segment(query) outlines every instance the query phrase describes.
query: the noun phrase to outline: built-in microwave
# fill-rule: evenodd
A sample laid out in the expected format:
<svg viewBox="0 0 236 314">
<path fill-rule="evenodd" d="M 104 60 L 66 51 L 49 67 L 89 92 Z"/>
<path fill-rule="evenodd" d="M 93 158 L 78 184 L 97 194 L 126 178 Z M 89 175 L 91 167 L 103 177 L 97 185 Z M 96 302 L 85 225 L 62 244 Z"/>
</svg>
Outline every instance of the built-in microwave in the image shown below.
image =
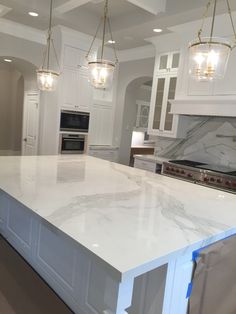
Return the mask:
<svg viewBox="0 0 236 314">
<path fill-rule="evenodd" d="M 62 154 L 84 154 L 87 148 L 87 136 L 82 134 L 63 134 L 63 132 L 60 136 L 60 147 L 59 152 Z"/>
<path fill-rule="evenodd" d="M 89 113 L 72 111 L 62 110 L 61 112 L 60 127 L 60 131 L 79 132 L 88 133 L 89 127 L 89 123 L 90 115 Z"/>
</svg>

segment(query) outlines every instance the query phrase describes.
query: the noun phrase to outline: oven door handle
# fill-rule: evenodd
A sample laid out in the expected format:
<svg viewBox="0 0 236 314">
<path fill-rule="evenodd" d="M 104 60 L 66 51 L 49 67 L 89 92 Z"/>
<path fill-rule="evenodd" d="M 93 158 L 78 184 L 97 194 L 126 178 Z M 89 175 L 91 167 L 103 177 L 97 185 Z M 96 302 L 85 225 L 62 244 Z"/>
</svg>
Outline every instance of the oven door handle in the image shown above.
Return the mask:
<svg viewBox="0 0 236 314">
<path fill-rule="evenodd" d="M 83 142 L 86 140 L 82 139 L 63 139 L 63 141 L 70 141 Z"/>
</svg>

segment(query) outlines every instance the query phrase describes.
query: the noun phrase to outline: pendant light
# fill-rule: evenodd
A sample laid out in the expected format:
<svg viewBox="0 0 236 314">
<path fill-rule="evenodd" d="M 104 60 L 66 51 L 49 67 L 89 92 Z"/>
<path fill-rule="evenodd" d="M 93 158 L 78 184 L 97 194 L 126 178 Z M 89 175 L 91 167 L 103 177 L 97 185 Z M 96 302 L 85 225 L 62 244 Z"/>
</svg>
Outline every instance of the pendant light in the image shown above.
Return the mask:
<svg viewBox="0 0 236 314">
<path fill-rule="evenodd" d="M 228 41 L 222 38 L 217 37 L 213 37 L 214 33 L 215 19 L 216 16 L 217 0 L 210 0 L 207 5 L 205 14 L 204 15 L 201 28 L 198 32 L 198 38 L 190 43 L 189 50 L 189 55 L 190 61 L 189 68 L 189 72 L 192 77 L 198 80 L 204 80 L 208 81 L 223 78 L 227 67 L 229 57 L 232 49 L 235 48 L 235 44 L 233 45 Z M 213 6 L 213 14 L 211 26 L 210 36 L 202 38 L 201 36 L 208 11 L 212 4 Z M 225 0 L 227 5 L 228 12 L 233 30 L 234 35 L 236 44 L 236 33 L 231 11 L 229 0 Z"/>
<path fill-rule="evenodd" d="M 89 50 L 87 56 L 89 72 L 90 72 L 90 82 L 92 86 L 98 89 L 105 89 L 110 87 L 112 83 L 114 74 L 115 68 L 118 62 L 115 46 L 115 42 L 113 39 L 110 20 L 108 14 L 108 0 L 105 0 L 104 12 L 104 16 L 103 16 L 93 39 Z M 101 51 L 101 57 L 93 61 L 89 61 L 89 56 L 91 52 L 99 31 L 103 24 L 102 44 Z M 110 38 L 109 42 L 112 44 L 113 52 L 114 50 L 115 61 L 104 60 L 104 54 L 106 34 L 107 28 L 110 34 Z"/>
<path fill-rule="evenodd" d="M 52 48 L 55 56 L 56 62 L 59 69 L 59 63 L 54 44 L 52 37 L 52 18 L 53 4 L 53 0 L 50 0 L 50 12 L 49 27 L 48 31 L 47 44 L 43 57 L 43 62 L 41 68 L 37 70 L 37 80 L 39 89 L 43 91 L 55 91 L 57 87 L 57 85 L 60 73 L 52 70 L 51 68 L 50 57 L 51 48 Z"/>
</svg>

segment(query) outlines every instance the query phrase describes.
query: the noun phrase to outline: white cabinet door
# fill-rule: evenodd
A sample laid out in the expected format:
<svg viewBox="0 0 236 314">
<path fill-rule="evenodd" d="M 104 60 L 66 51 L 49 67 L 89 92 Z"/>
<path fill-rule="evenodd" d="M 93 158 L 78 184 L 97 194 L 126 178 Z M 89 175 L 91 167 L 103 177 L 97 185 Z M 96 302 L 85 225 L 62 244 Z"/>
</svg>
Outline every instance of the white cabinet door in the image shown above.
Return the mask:
<svg viewBox="0 0 236 314">
<path fill-rule="evenodd" d="M 111 145 L 112 141 L 112 131 L 111 133 L 113 121 L 112 107 L 96 105 L 94 105 L 91 112 L 90 128 L 89 133 L 89 144 L 92 145 Z"/>
<path fill-rule="evenodd" d="M 11 199 L 9 206 L 7 221 L 6 226 L 6 232 L 8 241 L 14 246 L 16 246 L 20 252 L 24 257 L 31 257 L 32 255 L 33 227 L 33 217 L 31 213 L 21 204 Z"/>
<path fill-rule="evenodd" d="M 163 117 L 163 110 L 164 102 L 166 98 L 166 84 L 167 78 L 164 74 L 163 76 L 159 76 L 154 78 L 152 94 L 149 121 L 149 130 L 150 134 L 155 133 L 155 131 L 160 129 L 161 127 L 161 121 L 163 120 L 162 115 Z"/>
<path fill-rule="evenodd" d="M 176 90 L 177 80 L 177 73 L 170 73 L 165 75 L 159 76 L 154 79 L 154 86 L 152 92 L 151 104 L 150 111 L 148 127 L 148 133 L 151 135 L 163 136 L 168 137 L 176 137 L 179 135 L 177 134 L 178 128 L 177 126 L 178 122 L 178 117 L 170 113 L 171 109 L 171 105 L 170 100 L 174 99 Z"/>
<path fill-rule="evenodd" d="M 70 293 L 75 297 L 75 280 L 76 274 L 77 252 L 76 248 L 72 246 L 70 241 L 66 237 L 60 236 L 60 234 L 57 230 L 52 227 L 48 225 L 41 224 L 39 227 L 39 233 L 37 237 L 38 241 L 38 246 L 36 256 L 36 263 L 47 276 L 57 282 L 65 290 Z"/>
<path fill-rule="evenodd" d="M 77 71 L 73 69 L 71 69 L 65 68 L 63 72 L 63 102 L 62 106 L 67 109 L 75 110 L 76 106 L 78 105 L 77 102 Z"/>
<path fill-rule="evenodd" d="M 178 70 L 180 58 L 180 54 L 177 50 L 176 52 L 172 52 L 163 54 L 160 55 L 158 61 L 158 65 L 156 73 L 156 75 L 166 74 L 171 72 L 175 72 Z"/>
<path fill-rule="evenodd" d="M 165 132 L 172 132 L 173 126 L 174 118 L 173 114 L 170 113 L 171 109 L 171 105 L 170 100 L 176 99 L 175 98 L 176 89 L 177 83 L 177 76 L 175 75 L 170 75 L 167 80 L 167 97 L 165 101 L 166 104 L 164 112 L 164 123 L 161 130 Z"/>
<path fill-rule="evenodd" d="M 93 98 L 93 89 L 90 83 L 89 82 L 88 70 L 84 68 L 82 68 L 78 71 L 77 76 L 77 103 L 79 107 L 79 110 L 84 111 L 90 111 L 90 108 L 92 104 Z"/>
<path fill-rule="evenodd" d="M 86 66 L 87 63 L 85 58 L 87 53 L 86 51 L 73 47 L 69 46 L 65 46 L 64 55 L 64 67 L 68 67 L 74 69 L 79 68 L 82 66 Z"/>
<path fill-rule="evenodd" d="M 62 107 L 63 109 L 79 111 L 89 111 L 92 103 L 93 95 L 93 90 L 91 85 L 88 80 L 89 78 L 86 58 L 86 52 L 82 50 L 72 47 L 66 46 L 64 56 L 63 82 L 63 87 L 62 85 L 63 92 Z"/>
</svg>

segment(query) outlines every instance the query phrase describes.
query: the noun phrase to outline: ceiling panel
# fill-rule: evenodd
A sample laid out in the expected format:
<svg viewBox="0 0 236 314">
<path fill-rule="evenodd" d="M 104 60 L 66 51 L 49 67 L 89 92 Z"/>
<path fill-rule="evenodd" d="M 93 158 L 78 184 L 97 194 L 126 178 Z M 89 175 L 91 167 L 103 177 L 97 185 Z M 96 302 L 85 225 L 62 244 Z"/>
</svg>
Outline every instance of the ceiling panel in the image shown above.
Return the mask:
<svg viewBox="0 0 236 314">
<path fill-rule="evenodd" d="M 152 28 L 163 28 L 164 33 L 168 32 L 168 27 L 190 21 L 194 19 L 201 19 L 207 0 L 166 0 L 166 11 L 155 15 L 130 2 L 148 3 L 154 5 L 158 3 L 165 2 L 165 0 L 129 0 L 109 0 L 109 9 L 114 36 L 117 42 L 118 49 L 126 49 L 141 46 L 146 44 L 144 39 L 155 35 Z M 59 14 L 54 9 L 54 25 L 61 24 L 91 35 L 93 35 L 103 12 L 103 8 L 104 2 L 100 0 L 93 0 L 88 3 L 84 0 L 54 0 L 55 7 L 74 2 L 79 3 L 85 3 L 80 6 L 70 10 L 64 14 Z M 49 4 L 49 0 L 0 0 L 0 4 L 13 9 L 3 17 L 39 29 L 46 30 L 48 26 Z M 219 6 L 218 13 L 226 12 L 225 0 L 218 0 Z M 37 11 L 40 17 L 34 18 L 28 15 L 28 11 Z M 236 11 L 236 1 L 231 0 L 232 8 Z"/>
</svg>

